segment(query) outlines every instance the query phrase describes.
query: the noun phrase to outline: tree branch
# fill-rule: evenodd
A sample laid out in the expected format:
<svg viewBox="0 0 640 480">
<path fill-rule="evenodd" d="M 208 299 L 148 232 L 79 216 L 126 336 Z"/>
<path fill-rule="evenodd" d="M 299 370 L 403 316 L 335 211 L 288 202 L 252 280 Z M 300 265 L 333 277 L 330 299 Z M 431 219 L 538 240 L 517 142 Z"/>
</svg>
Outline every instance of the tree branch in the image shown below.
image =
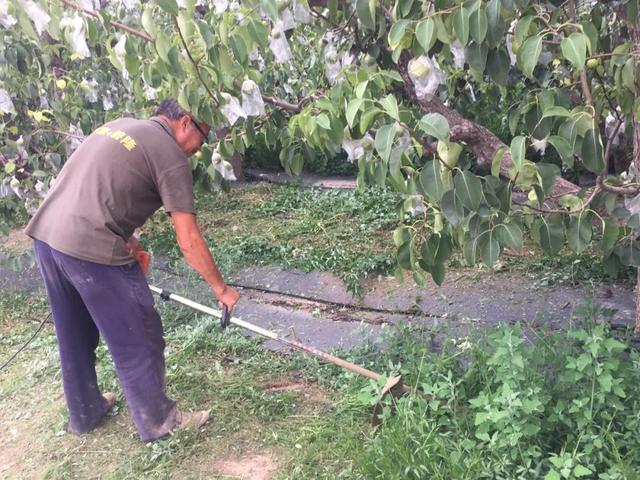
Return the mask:
<svg viewBox="0 0 640 480">
<path fill-rule="evenodd" d="M 589 83 L 586 71 L 583 64 L 583 67 L 580 73 L 580 81 L 581 87 L 585 101 L 588 106 L 593 106 L 593 100 Z M 575 0 L 567 0 L 567 8 L 568 6 L 570 20 L 575 24 L 576 20 L 576 11 Z M 579 30 L 578 26 L 574 26 L 574 29 L 577 33 Z"/>
<path fill-rule="evenodd" d="M 300 112 L 304 107 L 308 103 L 317 99 L 320 95 L 314 94 L 316 95 L 310 95 L 301 99 L 297 104 L 291 103 L 276 97 L 263 95 L 263 99 L 265 102 L 273 105 L 284 110 L 296 113 Z"/>
<path fill-rule="evenodd" d="M 109 23 L 114 27 L 124 30 L 133 35 L 143 39 L 150 42 L 154 42 L 154 39 L 146 33 L 134 29 L 126 25 L 116 21 L 110 21 Z M 59 0 L 64 4 L 70 7 L 83 12 L 87 14 L 96 18 L 101 18 L 97 12 L 87 9 L 79 5 L 68 0 Z"/>
<path fill-rule="evenodd" d="M 262 95 L 264 101 L 268 103 L 288 111 L 295 112 L 301 111 L 305 104 L 314 100 L 318 96 L 311 95 L 300 100 L 297 104 L 293 104 L 277 98 L 277 97 Z M 199 79 L 216 105 L 219 105 L 218 101 L 203 80 L 200 75 L 197 64 L 190 54 L 184 39 L 177 24 L 174 19 L 175 24 L 180 36 L 181 41 L 188 55 L 190 60 L 194 64 Z M 119 22 L 109 21 L 113 27 L 123 30 L 149 42 L 155 42 L 153 38 L 144 32 L 138 31 Z M 68 0 L 60 0 L 63 4 L 97 18 L 101 16 L 96 12 L 82 7 Z"/>
<path fill-rule="evenodd" d="M 640 193 L 640 186 L 636 187 L 626 186 L 616 186 L 607 184 L 601 176 L 596 178 L 596 186 L 600 186 L 602 190 L 613 193 L 625 196 L 634 196 Z"/>
<path fill-rule="evenodd" d="M 198 65 L 193 58 L 190 52 L 180 28 L 176 17 L 173 17 L 174 25 L 179 35 L 181 42 L 186 53 L 189 59 L 193 65 L 195 69 L 196 74 L 200 82 L 203 86 L 214 103 L 215 105 L 219 107 L 219 103 L 215 96 L 206 83 L 202 77 L 200 73 Z"/>
<path fill-rule="evenodd" d="M 404 51 L 395 67 L 403 79 L 405 91 L 409 96 L 413 103 L 419 107 L 424 113 L 435 112 L 439 113 L 445 117 L 449 123 L 451 140 L 466 143 L 472 150 L 480 167 L 491 168 L 493 156 L 497 150 L 505 145 L 499 138 L 486 128 L 465 118 L 456 111 L 448 108 L 436 97 L 429 99 L 419 99 L 416 93 L 415 86 L 408 73 L 408 63 L 411 57 Z M 561 196 L 567 194 L 575 194 L 580 191 L 580 187 L 561 177 L 557 177 L 553 196 Z M 512 162 L 510 155 L 507 151 L 503 157 L 500 168 L 501 175 L 508 177 L 508 169 Z"/>
</svg>

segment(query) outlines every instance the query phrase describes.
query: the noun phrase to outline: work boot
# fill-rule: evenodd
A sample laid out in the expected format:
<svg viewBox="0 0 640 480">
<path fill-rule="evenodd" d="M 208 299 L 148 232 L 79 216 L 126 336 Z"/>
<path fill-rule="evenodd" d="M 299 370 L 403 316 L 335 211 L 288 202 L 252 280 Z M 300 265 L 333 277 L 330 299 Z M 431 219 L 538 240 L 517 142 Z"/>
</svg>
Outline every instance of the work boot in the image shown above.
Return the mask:
<svg viewBox="0 0 640 480">
<path fill-rule="evenodd" d="M 198 429 L 204 425 L 209 419 L 210 410 L 197 411 L 193 412 L 183 412 L 179 410 L 176 413 L 176 423 L 172 430 L 182 430 L 188 428 L 194 428 Z"/>
</svg>

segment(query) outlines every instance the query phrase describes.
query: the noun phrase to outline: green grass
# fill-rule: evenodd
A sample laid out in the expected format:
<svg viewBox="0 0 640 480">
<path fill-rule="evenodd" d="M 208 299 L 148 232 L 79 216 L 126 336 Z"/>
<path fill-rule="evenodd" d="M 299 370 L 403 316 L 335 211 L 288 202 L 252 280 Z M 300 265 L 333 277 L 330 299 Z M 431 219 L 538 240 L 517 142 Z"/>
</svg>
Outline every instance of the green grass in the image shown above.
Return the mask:
<svg viewBox="0 0 640 480">
<path fill-rule="evenodd" d="M 212 420 L 201 432 L 185 431 L 149 445 L 140 443 L 128 415 L 108 353 L 102 346 L 97 354 L 101 388 L 118 392 L 116 410 L 98 430 L 80 437 L 65 434 L 66 413 L 61 391 L 54 335 L 50 326 L 0 376 L 0 434 L 3 438 L 1 475 L 11 478 L 136 478 L 222 478 L 217 461 L 267 453 L 277 462 L 276 479 L 381 479 L 576 478 L 636 479 L 640 472 L 639 408 L 640 388 L 640 356 L 627 342 L 631 337 L 614 338 L 600 319 L 608 313 L 586 305 L 568 332 L 526 332 L 517 324 L 454 339 L 447 331 L 406 324 L 385 328 L 381 348 L 368 344 L 339 355 L 375 371 L 403 375 L 403 380 L 431 397 L 411 395 L 395 400 L 386 398 L 381 427 L 376 431 L 369 426 L 370 406 L 379 401 L 381 384 L 302 355 L 285 356 L 261 349 L 258 339 L 247 339 L 232 328 L 221 332 L 214 321 L 172 304 L 158 306 L 165 325 L 168 391 L 185 409 L 212 408 Z M 29 336 L 47 308 L 42 296 L 7 293 L 0 300 L 0 360 L 5 358 Z M 301 390 L 269 391 L 275 380 L 304 385 Z"/>
<path fill-rule="evenodd" d="M 273 265 L 288 269 L 297 269 L 307 272 L 316 270 L 334 273 L 344 281 L 350 291 L 360 293 L 361 281 L 374 274 L 388 274 L 394 266 L 391 232 L 399 222 L 395 207 L 400 197 L 385 190 L 370 190 L 357 192 L 305 190 L 297 187 L 260 184 L 252 187 L 235 190 L 228 194 L 200 194 L 197 200 L 198 217 L 202 230 L 223 273 L 227 274 L 252 265 Z M 176 245 L 172 228 L 165 217 L 157 214 L 147 226 L 143 242 L 153 252 L 176 258 L 180 256 Z"/>
<path fill-rule="evenodd" d="M 185 409 L 211 408 L 212 419 L 202 432 L 182 432 L 149 445 L 140 443 L 130 421 L 109 354 L 102 344 L 98 350 L 98 375 L 102 391 L 116 391 L 118 399 L 114 412 L 101 427 L 89 434 L 79 437 L 64 433 L 67 417 L 62 395 L 54 333 L 50 324 L 35 340 L 0 376 L 0 435 L 7 440 L 2 463 L 18 462 L 5 473 L 0 466 L 0 477 L 6 474 L 11 478 L 198 478 L 203 471 L 206 478 L 216 478 L 216 461 L 252 453 L 268 453 L 277 460 L 279 478 L 352 478 L 353 463 L 349 451 L 356 450 L 367 430 L 367 410 L 354 408 L 355 397 L 341 394 L 334 387 L 318 384 L 315 367 L 306 374 L 299 371 L 308 360 L 268 352 L 261 348 L 258 340 L 245 338 L 232 328 L 221 333 L 214 319 L 196 316 L 189 310 L 167 304 L 159 305 L 165 326 L 168 393 Z M 31 297 L 18 293 L 4 296 L 0 302 L 0 360 L 4 360 L 28 338 L 35 328 L 35 320 L 46 313 L 46 305 L 41 295 Z M 300 385 L 300 389 L 270 392 L 262 387 L 277 380 Z M 238 445 L 242 446 L 241 455 L 236 452 Z"/>
</svg>

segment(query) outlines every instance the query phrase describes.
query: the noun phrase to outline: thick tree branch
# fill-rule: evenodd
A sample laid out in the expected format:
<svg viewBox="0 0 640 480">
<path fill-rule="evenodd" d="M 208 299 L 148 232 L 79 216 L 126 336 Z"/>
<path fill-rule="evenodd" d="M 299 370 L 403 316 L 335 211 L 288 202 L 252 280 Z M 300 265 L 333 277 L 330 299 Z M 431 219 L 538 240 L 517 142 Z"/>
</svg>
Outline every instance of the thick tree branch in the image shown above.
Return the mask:
<svg viewBox="0 0 640 480">
<path fill-rule="evenodd" d="M 414 103 L 425 113 L 436 112 L 444 116 L 448 120 L 452 140 L 466 143 L 473 152 L 477 160 L 478 165 L 485 168 L 491 168 L 494 153 L 505 144 L 488 129 L 465 118 L 456 111 L 446 107 L 436 96 L 429 100 L 419 99 L 416 93 L 415 86 L 408 73 L 408 64 L 410 57 L 406 52 L 401 55 L 396 67 L 403 79 L 406 92 Z M 555 189 L 552 196 L 561 196 L 567 194 L 577 194 L 581 188 L 565 179 L 559 177 L 556 181 Z M 500 168 L 501 175 L 508 177 L 508 169 L 512 162 L 508 151 L 503 157 Z"/>
</svg>

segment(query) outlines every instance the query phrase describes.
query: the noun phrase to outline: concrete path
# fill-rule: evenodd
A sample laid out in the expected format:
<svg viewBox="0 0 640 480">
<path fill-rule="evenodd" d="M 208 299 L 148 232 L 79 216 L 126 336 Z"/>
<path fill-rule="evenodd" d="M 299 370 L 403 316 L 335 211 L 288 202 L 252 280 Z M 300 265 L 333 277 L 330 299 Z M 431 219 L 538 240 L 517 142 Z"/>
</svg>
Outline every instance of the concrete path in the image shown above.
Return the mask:
<svg viewBox="0 0 640 480">
<path fill-rule="evenodd" d="M 409 278 L 402 287 L 392 278 L 379 278 L 369 281 L 366 286 L 367 294 L 362 298 L 356 298 L 348 292 L 340 280 L 328 273 L 284 271 L 274 267 L 259 267 L 238 272 L 231 281 L 241 286 L 242 298 L 233 315 L 320 348 L 350 348 L 368 341 L 378 341 L 385 326 L 401 322 L 425 325 L 447 335 L 464 336 L 477 329 L 486 329 L 505 323 L 521 322 L 529 328 L 561 328 L 569 326 L 584 303 L 589 302 L 608 310 L 607 320 L 616 326 L 633 325 L 635 308 L 632 289 L 616 285 L 595 288 L 551 287 L 536 286 L 535 277 L 525 277 L 511 273 L 499 273 L 478 269 L 459 270 L 451 273 L 441 288 L 431 283 L 423 288 L 416 286 Z M 210 306 L 213 299 L 208 288 L 193 275 L 156 269 L 151 280 L 162 287 Z M 268 343 L 269 348 L 277 347 Z"/>
<path fill-rule="evenodd" d="M 484 329 L 504 323 L 521 322 L 531 328 L 561 328 L 569 325 L 582 303 L 589 302 L 609 310 L 611 317 L 606 320 L 616 325 L 633 325 L 636 316 L 632 289 L 619 285 L 591 288 L 576 288 L 567 286 L 543 287 L 536 277 L 506 272 L 493 272 L 486 269 L 463 269 L 450 272 L 441 288 L 430 282 L 422 289 L 409 278 L 400 286 L 394 278 L 379 277 L 366 282 L 362 299 L 354 297 L 339 279 L 329 273 L 285 271 L 275 267 L 254 267 L 236 273 L 229 281 L 240 286 L 242 298 L 234 312 L 235 316 L 323 349 L 348 349 L 368 341 L 378 341 L 385 326 L 403 322 L 424 325 L 449 335 L 464 336 L 476 329 Z M 216 306 L 208 286 L 183 264 L 178 271 L 168 268 L 162 259 L 156 259 L 151 270 L 150 283 L 204 304 Z M 0 266 L 0 287 L 3 292 L 11 290 L 37 290 L 43 287 L 37 269 L 33 265 L 18 273 Z M 268 341 L 266 347 L 275 349 L 280 347 Z"/>
</svg>

